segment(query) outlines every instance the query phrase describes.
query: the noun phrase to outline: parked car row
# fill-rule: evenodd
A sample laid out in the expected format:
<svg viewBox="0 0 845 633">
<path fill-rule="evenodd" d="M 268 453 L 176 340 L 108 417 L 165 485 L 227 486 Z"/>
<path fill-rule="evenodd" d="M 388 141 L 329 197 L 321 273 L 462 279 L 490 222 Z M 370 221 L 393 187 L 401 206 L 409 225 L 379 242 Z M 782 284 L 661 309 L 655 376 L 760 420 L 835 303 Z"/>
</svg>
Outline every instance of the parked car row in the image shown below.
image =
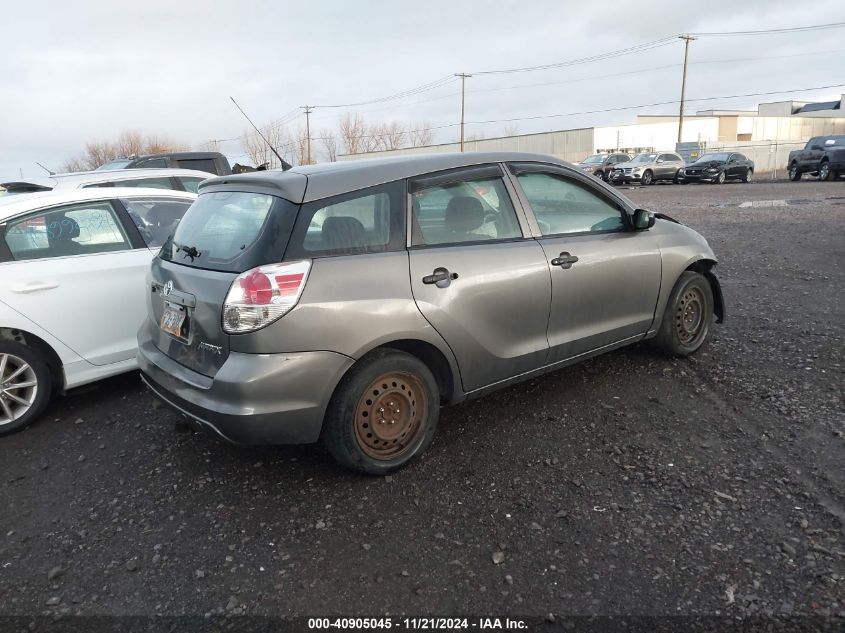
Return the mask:
<svg viewBox="0 0 845 633">
<path fill-rule="evenodd" d="M 211 177 L 210 173 L 194 170 L 162 168 L 164 169 L 125 169 L 119 170 L 78 172 L 52 175 L 44 177 L 21 179 L 0 183 L 0 187 L 6 190 L 5 197 L 12 195 L 57 190 L 70 190 L 84 188 L 123 187 L 135 187 L 185 191 L 196 193 L 199 185 L 202 181 Z"/>
<path fill-rule="evenodd" d="M 323 442 L 340 464 L 367 473 L 385 475 L 419 456 L 432 441 L 441 408 L 647 338 L 671 354 L 693 354 L 706 340 L 715 314 L 719 322 L 725 314 L 712 250 L 699 234 L 669 218 L 639 209 L 606 184 L 554 158 L 523 153 L 466 153 L 336 163 L 215 178 L 202 182 L 196 202 L 192 193 L 145 189 L 93 188 L 6 197 L 0 209 L 0 434 L 24 427 L 42 412 L 51 394 L 137 366 L 155 397 L 196 424 L 227 440 L 247 444 Z"/>
<path fill-rule="evenodd" d="M 739 180 L 749 183 L 753 177 L 754 163 L 741 154 L 734 152 L 705 154 L 693 163 L 687 164 L 681 156 L 674 152 L 643 152 L 632 158 L 626 154 L 598 154 L 590 156 L 580 163 L 578 167 L 611 184 L 640 184 L 645 186 L 660 182 L 670 182 L 678 184 L 688 184 L 694 182 L 709 182 L 715 184 L 721 184 L 728 180 Z"/>
</svg>

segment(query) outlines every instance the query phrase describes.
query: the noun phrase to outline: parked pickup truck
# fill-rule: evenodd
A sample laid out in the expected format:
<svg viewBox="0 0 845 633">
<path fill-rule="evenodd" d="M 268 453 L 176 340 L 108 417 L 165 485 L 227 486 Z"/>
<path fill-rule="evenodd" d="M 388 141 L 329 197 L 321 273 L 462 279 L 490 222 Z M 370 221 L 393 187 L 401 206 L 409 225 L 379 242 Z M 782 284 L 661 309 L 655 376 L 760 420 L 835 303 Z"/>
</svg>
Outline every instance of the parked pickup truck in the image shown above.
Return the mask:
<svg viewBox="0 0 845 633">
<path fill-rule="evenodd" d="M 831 135 L 811 138 L 803 149 L 790 152 L 788 161 L 789 177 L 791 181 L 798 181 L 804 173 L 815 174 L 821 181 L 835 180 L 841 175 L 845 175 L 845 135 Z"/>
</svg>

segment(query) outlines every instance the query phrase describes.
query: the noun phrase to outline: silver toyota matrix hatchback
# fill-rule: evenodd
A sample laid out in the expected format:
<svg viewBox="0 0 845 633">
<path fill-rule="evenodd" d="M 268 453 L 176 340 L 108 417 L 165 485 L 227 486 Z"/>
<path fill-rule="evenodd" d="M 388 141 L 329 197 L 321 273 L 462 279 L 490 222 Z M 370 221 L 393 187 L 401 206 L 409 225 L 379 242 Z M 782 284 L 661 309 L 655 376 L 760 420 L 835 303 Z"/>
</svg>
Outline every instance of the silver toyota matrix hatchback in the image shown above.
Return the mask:
<svg viewBox="0 0 845 633">
<path fill-rule="evenodd" d="M 637 208 L 611 188 L 570 165 L 547 156 L 516 153 L 428 155 L 334 163 L 213 178 L 200 185 L 199 195 L 153 262 L 148 279 L 148 318 L 139 332 L 139 361 L 143 379 L 159 400 L 228 441 L 245 444 L 311 443 L 320 440 L 341 465 L 372 474 L 389 474 L 420 455 L 432 441 L 441 408 L 650 337 L 670 354 L 688 355 L 703 345 L 715 316 L 720 323 L 725 313 L 712 250 L 699 234 L 669 218 Z"/>
</svg>

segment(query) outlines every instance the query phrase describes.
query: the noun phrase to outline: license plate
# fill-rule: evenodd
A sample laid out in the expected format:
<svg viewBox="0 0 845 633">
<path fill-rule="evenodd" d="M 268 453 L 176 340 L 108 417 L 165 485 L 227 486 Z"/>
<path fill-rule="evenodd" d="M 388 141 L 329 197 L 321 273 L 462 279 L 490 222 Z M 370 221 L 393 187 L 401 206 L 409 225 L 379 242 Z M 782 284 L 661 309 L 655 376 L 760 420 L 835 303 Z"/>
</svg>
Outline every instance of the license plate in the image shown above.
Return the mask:
<svg viewBox="0 0 845 633">
<path fill-rule="evenodd" d="M 160 326 L 161 330 L 175 337 L 181 337 L 182 327 L 187 316 L 185 308 L 171 304 L 165 303 L 164 310 L 160 322 Z"/>
</svg>

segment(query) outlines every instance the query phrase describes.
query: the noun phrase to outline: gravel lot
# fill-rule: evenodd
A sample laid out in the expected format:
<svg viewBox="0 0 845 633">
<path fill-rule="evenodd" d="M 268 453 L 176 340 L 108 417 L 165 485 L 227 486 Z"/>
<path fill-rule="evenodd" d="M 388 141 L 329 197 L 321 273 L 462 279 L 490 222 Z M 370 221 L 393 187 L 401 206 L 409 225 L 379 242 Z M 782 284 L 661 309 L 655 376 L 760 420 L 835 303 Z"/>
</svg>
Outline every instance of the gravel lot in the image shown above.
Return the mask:
<svg viewBox="0 0 845 633">
<path fill-rule="evenodd" d="M 728 316 L 702 352 L 687 360 L 666 359 L 645 345 L 630 347 L 443 412 L 438 438 L 423 460 L 390 478 L 374 479 L 344 473 L 316 446 L 251 449 L 229 446 L 203 434 L 175 434 L 170 413 L 154 409 L 136 374 L 121 376 L 54 402 L 44 420 L 22 433 L 0 440 L 0 614 L 184 614 L 233 613 L 287 615 L 352 614 L 570 614 L 845 615 L 845 410 L 843 406 L 845 250 L 845 183 L 798 182 L 627 188 L 624 193 L 643 206 L 675 217 L 705 234 L 718 256 Z"/>
</svg>

